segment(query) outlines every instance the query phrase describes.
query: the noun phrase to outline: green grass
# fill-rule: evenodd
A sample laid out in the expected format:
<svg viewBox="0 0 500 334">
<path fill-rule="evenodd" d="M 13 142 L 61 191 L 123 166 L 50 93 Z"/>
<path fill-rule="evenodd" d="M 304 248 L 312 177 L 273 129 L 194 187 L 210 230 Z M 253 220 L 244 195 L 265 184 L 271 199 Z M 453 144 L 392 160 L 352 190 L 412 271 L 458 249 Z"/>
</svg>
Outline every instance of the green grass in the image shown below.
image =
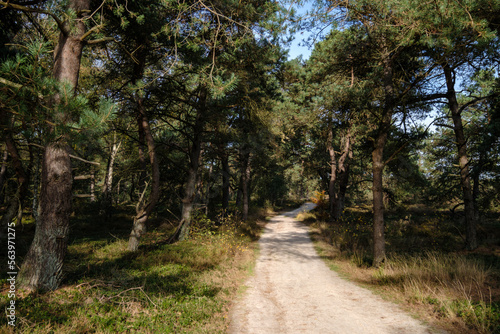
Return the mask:
<svg viewBox="0 0 500 334">
<path fill-rule="evenodd" d="M 81 217 L 72 221 L 73 229 L 65 266 L 65 279 L 61 288 L 56 291 L 44 294 L 33 294 L 16 299 L 17 333 L 125 333 L 130 332 L 153 333 L 223 333 L 228 325 L 228 309 L 230 301 L 235 297 L 255 258 L 254 246 L 260 229 L 254 222 L 243 224 L 232 218 L 224 220 L 221 225 L 214 224 L 207 218 L 199 218 L 194 224 L 189 240 L 172 244 L 165 243 L 172 231 L 170 224 L 161 224 L 161 219 L 143 239 L 139 251 L 135 253 L 126 252 L 127 236 L 132 223 L 123 216 L 117 215 L 111 223 L 92 221 L 92 217 Z M 5 317 L 0 317 L 0 329 L 4 332 L 9 332 Z M 0 305 L 4 309 L 9 300 L 5 292 L 1 294 Z"/>
</svg>

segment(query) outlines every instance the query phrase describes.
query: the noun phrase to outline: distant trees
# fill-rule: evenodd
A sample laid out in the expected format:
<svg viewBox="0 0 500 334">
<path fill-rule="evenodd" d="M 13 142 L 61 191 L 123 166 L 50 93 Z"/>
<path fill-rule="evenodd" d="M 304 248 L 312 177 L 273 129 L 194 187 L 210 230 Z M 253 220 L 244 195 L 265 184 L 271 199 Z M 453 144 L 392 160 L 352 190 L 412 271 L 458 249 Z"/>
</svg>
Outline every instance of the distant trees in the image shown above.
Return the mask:
<svg viewBox="0 0 500 334">
<path fill-rule="evenodd" d="M 342 155 L 349 150 L 332 144 L 337 140 L 345 145 L 359 144 L 360 152 L 366 152 L 366 143 L 370 143 L 371 169 L 373 221 L 373 265 L 379 266 L 385 259 L 384 210 L 388 199 L 392 196 L 389 192 L 389 179 L 399 177 L 396 164 L 410 151 L 423 148 L 417 143 L 425 137 L 424 127 L 415 125 L 415 120 L 430 116 L 431 109 L 446 105 L 444 116 L 451 122 L 437 120 L 433 123 L 451 127 L 454 131 L 463 201 L 465 205 L 467 249 L 477 248 L 476 224 L 473 189 L 478 193 L 481 179 L 473 170 L 479 172 L 481 168 L 474 168 L 468 148 L 469 141 L 461 115 L 474 106 L 482 105 L 486 110 L 485 103 L 495 94 L 487 89 L 473 91 L 465 85 L 462 92 L 458 92 L 459 79 L 464 82 L 483 71 L 489 71 L 497 60 L 489 50 L 495 49 L 498 37 L 489 14 L 480 14 L 479 8 L 488 8 L 487 13 L 494 13 L 499 5 L 487 1 L 481 4 L 445 3 L 420 4 L 414 1 L 401 2 L 381 1 L 317 1 L 317 11 L 312 13 L 317 23 L 331 24 L 334 29 L 315 48 L 311 57 L 303 66 L 311 76 L 303 75 L 301 93 L 294 93 L 299 104 L 314 111 L 319 116 L 309 131 L 320 134 L 323 142 L 315 142 L 316 147 L 324 151 L 322 160 L 329 168 L 322 171 L 323 179 L 328 177 L 331 219 L 335 221 L 339 215 L 333 207 L 346 185 L 341 185 L 339 163 L 343 162 Z M 405 170 L 419 179 L 423 178 L 414 161 L 407 161 Z M 355 157 L 359 164 L 364 155 Z"/>
</svg>

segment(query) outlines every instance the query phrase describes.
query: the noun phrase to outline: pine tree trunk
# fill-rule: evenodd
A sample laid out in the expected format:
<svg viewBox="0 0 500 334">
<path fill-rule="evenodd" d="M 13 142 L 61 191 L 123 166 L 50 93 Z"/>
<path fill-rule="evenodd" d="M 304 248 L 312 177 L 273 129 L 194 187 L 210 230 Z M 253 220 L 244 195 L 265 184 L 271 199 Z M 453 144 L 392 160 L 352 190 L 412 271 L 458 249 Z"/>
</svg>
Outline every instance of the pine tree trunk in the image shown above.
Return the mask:
<svg viewBox="0 0 500 334">
<path fill-rule="evenodd" d="M 242 198 L 243 180 L 243 173 L 239 173 L 241 174 L 239 178 L 238 187 L 238 189 L 236 195 L 236 201 L 235 203 L 236 207 L 240 207 L 242 202 Z"/>
<path fill-rule="evenodd" d="M 6 177 L 8 155 L 8 151 L 7 148 L 5 148 L 2 160 L 2 164 L 0 170 L 0 206 L 4 201 L 4 185 Z"/>
<path fill-rule="evenodd" d="M 101 212 L 107 217 L 110 217 L 113 206 L 112 189 L 113 182 L 114 162 L 121 144 L 121 142 L 117 144 L 116 141 L 116 132 L 113 138 L 113 143 L 108 161 L 104 183 L 103 192 L 103 199 Z"/>
<path fill-rule="evenodd" d="M 35 222 L 38 222 L 39 217 L 38 213 L 39 207 L 39 198 L 40 176 L 40 168 L 41 162 L 40 155 L 38 152 L 35 154 L 34 165 L 35 165 L 34 170 L 33 177 L 32 175 L 33 181 L 33 194 L 32 209 L 33 215 Z"/>
<path fill-rule="evenodd" d="M 352 158 L 352 153 L 350 131 L 348 128 L 344 144 L 343 151 L 338 163 L 338 183 L 339 187 L 335 202 L 333 213 L 333 217 L 334 221 L 339 221 L 343 213 L 345 205 L 345 198 L 347 190 L 349 179 L 350 161 Z"/>
<path fill-rule="evenodd" d="M 42 167 L 42 183 L 39 218 L 34 239 L 19 274 L 19 283 L 28 290 L 55 290 L 59 285 L 62 279 L 63 260 L 66 253 L 69 229 L 69 219 L 71 211 L 71 204 L 72 198 L 71 193 L 72 185 L 71 162 L 69 157 L 68 148 L 66 144 L 51 143 L 46 147 Z"/>
<path fill-rule="evenodd" d="M 92 168 L 91 172 L 90 185 L 90 202 L 93 203 L 95 202 L 95 172 L 93 168 Z"/>
<path fill-rule="evenodd" d="M 155 206 L 159 199 L 160 193 L 160 174 L 159 163 L 156 154 L 154 139 L 152 135 L 148 119 L 143 104 L 142 98 L 137 98 L 138 105 L 138 109 L 140 121 L 138 124 L 142 129 L 147 144 L 149 159 L 152 170 L 152 176 L 151 191 L 147 205 L 139 205 L 137 209 L 137 213 L 134 219 L 133 228 L 129 237 L 128 250 L 131 251 L 137 251 L 140 243 L 140 239 L 146 231 L 146 224 Z"/>
<path fill-rule="evenodd" d="M 241 182 L 241 190 L 242 212 L 242 220 L 246 221 L 248 220 L 250 200 L 250 195 L 249 191 L 250 185 L 251 167 L 250 160 L 250 154 L 249 152 L 242 155 L 242 164 L 241 171 L 242 175 Z"/>
<path fill-rule="evenodd" d="M 191 217 L 196 191 L 197 175 L 200 162 L 202 141 L 203 137 L 202 133 L 204 126 L 204 105 L 206 97 L 203 92 L 201 98 L 202 104 L 198 110 L 193 130 L 194 129 L 192 146 L 190 149 L 190 161 L 187 180 L 185 186 L 185 195 L 182 201 L 182 210 L 180 226 L 178 230 L 178 240 L 186 240 L 189 234 L 191 223 Z"/>
<path fill-rule="evenodd" d="M 444 65 L 443 68 L 445 75 L 447 87 L 447 95 L 448 103 L 451 113 L 453 122 L 459 161 L 461 187 L 462 187 L 465 209 L 466 237 L 466 248 L 469 250 L 473 250 L 478 247 L 476 227 L 476 220 L 475 215 L 473 194 L 472 189 L 469 170 L 469 162 L 467 154 L 467 141 L 464 133 L 461 115 L 461 111 L 459 108 L 454 87 L 455 81 L 453 70 L 451 69 L 449 65 Z"/>
<path fill-rule="evenodd" d="M 337 164 L 334 147 L 333 146 L 333 126 L 331 121 L 328 127 L 327 150 L 329 154 L 330 176 L 328 185 L 329 199 L 329 203 L 330 221 L 334 221 L 334 210 L 335 206 L 336 194 L 335 188 L 337 180 Z"/>
<path fill-rule="evenodd" d="M 145 154 L 146 147 L 146 143 L 144 131 L 142 124 L 142 120 L 140 114 L 137 119 L 138 131 L 138 148 L 139 166 L 140 170 L 137 181 L 138 198 L 141 198 L 146 187 L 147 177 L 147 166 Z"/>
<path fill-rule="evenodd" d="M 207 187 L 205 197 L 205 204 L 204 202 L 205 208 L 205 214 L 208 215 L 208 209 L 210 202 L 212 188 L 211 185 L 211 181 L 213 170 L 213 163 L 210 163 L 207 180 Z"/>
<path fill-rule="evenodd" d="M 71 212 L 72 190 L 72 173 L 68 146 L 63 140 L 59 142 L 51 142 L 46 147 L 42 167 L 42 178 L 39 222 L 36 229 L 34 239 L 20 271 L 19 276 L 20 286 L 30 290 L 53 290 L 58 287 L 62 279 L 62 272 L 63 260 L 66 252 L 69 229 L 69 217 Z M 78 82 L 80 63 L 84 42 L 82 38 L 85 32 L 85 23 L 83 19 L 88 12 L 90 5 L 90 0 L 70 0 L 68 5 L 76 14 L 78 19 L 65 21 L 64 25 L 61 29 L 58 44 L 54 52 L 54 65 L 53 74 L 55 79 L 70 86 L 74 91 Z M 62 124 L 71 121 L 70 115 L 62 114 L 54 115 Z M 64 99 L 57 94 L 53 100 L 54 105 L 64 103 Z"/>
<path fill-rule="evenodd" d="M 484 150 L 481 150 L 479 160 L 476 167 L 474 168 L 472 173 L 473 177 L 473 188 L 472 192 L 475 214 L 475 216 L 476 224 L 479 220 L 480 213 L 479 210 L 478 199 L 480 195 L 480 176 L 482 172 L 486 157 L 486 154 Z"/>
<path fill-rule="evenodd" d="M 222 193 L 222 208 L 225 214 L 228 208 L 229 208 L 230 186 L 230 175 L 229 160 L 227 152 L 224 152 L 221 158 L 222 168 L 222 183 L 223 181 L 222 188 L 223 186 Z"/>
<path fill-rule="evenodd" d="M 4 140 L 8 151 L 11 157 L 13 166 L 16 173 L 18 184 L 18 188 L 15 195 L 10 201 L 6 212 L 0 221 L 1 235 L 3 239 L 8 224 L 13 221 L 17 213 L 17 225 L 21 225 L 23 204 L 28 192 L 28 188 L 30 176 L 30 173 L 25 170 L 22 163 L 22 159 L 18 151 L 9 129 L 5 129 L 4 134 Z M 27 169 L 29 172 L 30 168 Z"/>
<path fill-rule="evenodd" d="M 373 213 L 374 217 L 373 236 L 373 267 L 379 267 L 385 259 L 385 229 L 384 212 L 383 179 L 383 173 L 385 165 L 383 153 L 392 121 L 393 107 L 393 79 L 392 62 L 387 54 L 384 60 L 383 79 L 385 100 L 380 121 L 376 135 L 374 139 L 374 147 L 372 153 L 373 185 L 372 189 L 373 195 Z"/>
<path fill-rule="evenodd" d="M 376 268 L 385 260 L 385 237 L 384 232 L 385 228 L 384 219 L 383 185 L 383 171 L 384 167 L 383 154 L 384 146 L 387 135 L 381 134 L 376 140 L 375 147 L 372 153 L 373 175 L 373 186 L 372 190 L 373 194 L 373 211 L 374 217 L 373 238 L 374 242 L 373 247 L 373 253 L 374 257 L 373 264 Z"/>
</svg>

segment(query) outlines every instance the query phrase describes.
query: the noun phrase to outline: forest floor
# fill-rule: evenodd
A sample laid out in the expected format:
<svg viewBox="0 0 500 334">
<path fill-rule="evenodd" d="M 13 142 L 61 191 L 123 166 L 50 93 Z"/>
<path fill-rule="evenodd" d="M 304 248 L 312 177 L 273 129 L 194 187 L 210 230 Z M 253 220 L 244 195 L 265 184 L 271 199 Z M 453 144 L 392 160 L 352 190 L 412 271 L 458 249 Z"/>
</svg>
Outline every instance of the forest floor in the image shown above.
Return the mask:
<svg viewBox="0 0 500 334">
<path fill-rule="evenodd" d="M 294 219 L 299 212 L 311 210 L 315 204 L 307 203 L 300 208 L 273 218 L 268 222 L 260 239 L 260 254 L 255 267 L 255 274 L 246 282 L 247 289 L 233 307 L 229 333 L 379 333 L 442 333 L 443 331 L 431 328 L 402 311 L 397 305 L 386 301 L 371 292 L 343 279 L 335 272 L 330 270 L 315 250 L 308 233 L 308 227 Z"/>
</svg>

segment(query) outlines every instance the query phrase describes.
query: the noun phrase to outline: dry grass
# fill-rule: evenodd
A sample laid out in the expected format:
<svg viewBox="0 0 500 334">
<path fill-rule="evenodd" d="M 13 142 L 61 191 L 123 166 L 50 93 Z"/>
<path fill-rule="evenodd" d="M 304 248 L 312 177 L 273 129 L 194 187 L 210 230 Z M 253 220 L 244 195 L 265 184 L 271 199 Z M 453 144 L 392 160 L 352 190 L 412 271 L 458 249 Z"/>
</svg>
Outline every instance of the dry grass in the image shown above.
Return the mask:
<svg viewBox="0 0 500 334">
<path fill-rule="evenodd" d="M 500 297 L 498 280 L 500 276 L 497 267 L 492 266 L 480 256 L 471 256 L 476 254 L 468 254 L 457 252 L 428 251 L 407 253 L 401 252 L 393 252 L 386 261 L 383 267 L 377 269 L 370 266 L 369 250 L 367 246 L 369 240 L 365 242 L 369 226 L 362 223 L 364 216 L 359 216 L 355 224 L 332 227 L 330 224 L 316 221 L 309 215 L 301 218 L 310 224 L 310 233 L 321 256 L 336 270 L 349 279 L 371 289 L 389 299 L 397 302 L 409 311 L 424 320 L 451 333 L 500 333 L 500 314 L 499 305 Z M 398 242 L 404 242 L 404 235 L 400 236 Z"/>
</svg>

